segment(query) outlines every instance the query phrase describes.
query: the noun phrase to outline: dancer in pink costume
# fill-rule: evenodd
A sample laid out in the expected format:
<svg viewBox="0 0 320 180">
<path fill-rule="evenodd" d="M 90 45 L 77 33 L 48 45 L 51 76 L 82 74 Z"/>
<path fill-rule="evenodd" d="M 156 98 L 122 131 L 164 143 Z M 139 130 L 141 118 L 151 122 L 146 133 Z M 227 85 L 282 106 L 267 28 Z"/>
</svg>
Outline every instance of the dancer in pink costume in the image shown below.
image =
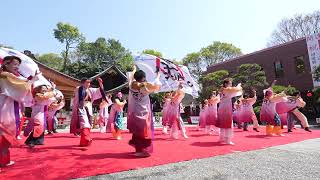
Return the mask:
<svg viewBox="0 0 320 180">
<path fill-rule="evenodd" d="M 206 121 L 208 113 L 208 109 L 209 103 L 207 99 L 203 102 L 199 116 L 199 121 L 198 130 L 206 128 Z"/>
<path fill-rule="evenodd" d="M 266 135 L 271 136 L 277 135 L 280 136 L 284 136 L 281 131 L 281 121 L 279 115 L 276 110 L 276 106 L 278 103 L 285 102 L 288 100 L 286 95 L 283 93 L 278 94 L 274 94 L 271 88 L 267 88 L 269 89 L 264 90 L 264 98 L 260 112 L 260 119 L 262 122 L 266 122 Z"/>
<path fill-rule="evenodd" d="M 281 121 L 281 125 L 287 125 L 288 129 L 288 132 L 292 132 L 292 130 L 294 127 L 294 121 L 296 120 L 300 121 L 301 124 L 305 130 L 306 131 L 311 132 L 310 128 L 309 130 L 309 125 L 307 119 L 304 114 L 301 113 L 298 108 L 303 108 L 306 104 L 302 98 L 301 99 L 300 93 L 296 93 L 296 95 L 294 96 L 288 96 L 288 101 L 279 103 L 276 106 L 276 110 L 280 117 Z"/>
<path fill-rule="evenodd" d="M 106 132 L 106 127 L 108 120 L 109 116 L 108 107 L 112 105 L 111 96 L 112 95 L 107 95 L 106 100 L 104 99 L 102 99 L 102 102 L 100 104 L 99 109 L 100 107 L 99 112 L 99 124 L 100 132 L 102 133 Z"/>
<path fill-rule="evenodd" d="M 81 79 L 81 84 L 80 86 L 76 88 L 73 103 L 72 117 L 70 127 L 70 133 L 72 133 L 78 136 L 80 132 L 81 137 L 80 142 L 80 146 L 89 146 L 92 142 L 92 140 L 90 134 L 93 112 L 92 105 L 93 101 L 94 101 L 101 98 L 104 93 L 103 88 L 103 84 L 102 79 L 99 78 L 97 79 L 99 83 L 100 88 L 90 88 L 91 82 L 92 81 L 86 78 Z"/>
<path fill-rule="evenodd" d="M 238 98 L 238 100 L 234 102 L 233 107 L 233 114 L 232 112 L 233 118 L 233 123 L 235 127 L 235 124 L 237 124 L 238 129 L 241 129 L 242 126 L 240 122 L 239 121 L 239 117 L 241 110 L 241 102 Z"/>
<path fill-rule="evenodd" d="M 168 134 L 168 123 L 169 121 L 167 117 L 167 113 L 169 106 L 171 102 L 172 94 L 171 92 L 168 92 L 165 94 L 163 107 L 162 112 L 162 124 L 163 128 L 162 133 L 164 134 Z"/>
<path fill-rule="evenodd" d="M 171 101 L 167 114 L 169 120 L 169 124 L 171 129 L 171 137 L 174 139 L 178 139 L 179 130 L 181 130 L 181 132 L 184 138 L 188 138 L 185 127 L 180 114 L 180 104 L 183 99 L 185 95 L 184 91 L 183 90 L 183 85 L 180 83 Z"/>
<path fill-rule="evenodd" d="M 3 59 L 3 64 L 0 69 L 0 167 L 13 165 L 15 163 L 11 159 L 10 154 L 9 147 L 20 144 L 19 143 L 16 138 L 17 126 L 16 122 L 20 119 L 19 113 L 20 107 L 18 106 L 27 100 L 31 101 L 32 97 L 31 90 L 32 78 L 25 79 L 19 74 L 18 70 L 21 63 L 21 59 L 17 57 L 13 56 L 8 56 Z M 35 80 L 37 78 L 33 78 Z"/>
<path fill-rule="evenodd" d="M 132 138 L 128 143 L 135 148 L 135 157 L 146 157 L 150 156 L 153 151 L 153 140 L 154 134 L 153 115 L 150 100 L 149 94 L 159 91 L 161 86 L 160 77 L 159 72 L 154 82 L 150 83 L 146 81 L 146 75 L 144 71 L 141 70 L 137 71 L 135 66 L 132 74 L 129 78 L 129 88 L 128 111 L 128 120 L 127 126 L 129 130 L 132 134 Z"/>
<path fill-rule="evenodd" d="M 55 95 L 52 90 L 52 89 L 44 85 L 43 85 L 36 87 L 34 90 L 34 103 L 32 107 L 32 112 L 31 117 L 32 121 L 29 122 L 26 129 L 25 128 L 24 135 L 29 137 L 26 139 L 25 144 L 31 148 L 35 146 L 36 145 L 43 145 L 44 143 L 44 132 L 46 127 L 46 122 L 48 115 L 48 106 L 54 101 L 53 98 Z"/>
<path fill-rule="evenodd" d="M 54 87 L 53 94 L 54 92 L 54 97 L 52 98 L 53 102 L 48 107 L 48 114 L 47 121 L 48 125 L 47 126 L 48 134 L 52 134 L 54 131 L 56 134 L 56 129 L 55 118 L 56 112 L 62 109 L 65 105 L 64 97 L 62 93 L 56 89 L 54 88 L 56 87 L 54 83 L 52 82 L 51 82 L 53 89 Z"/>
<path fill-rule="evenodd" d="M 242 88 L 240 83 L 236 87 L 232 87 L 232 79 L 228 78 L 223 81 L 223 85 L 221 89 L 220 90 L 220 101 L 218 111 L 218 119 L 216 125 L 216 126 L 220 128 L 220 137 L 219 142 L 232 145 L 234 144 L 231 140 L 233 133 L 233 129 L 232 131 L 233 126 L 232 107 L 232 98 L 238 96 L 242 95 Z"/>
<path fill-rule="evenodd" d="M 112 105 L 106 129 L 106 132 L 111 132 L 113 137 L 114 138 L 120 140 L 122 139 L 121 132 L 124 128 L 123 117 L 123 111 L 124 107 L 127 102 L 126 100 L 121 100 L 123 96 L 121 92 L 118 92 L 116 96 L 113 101 L 113 105 Z"/>
<path fill-rule="evenodd" d="M 258 121 L 253 109 L 253 105 L 255 104 L 257 98 L 256 95 L 256 91 L 254 91 L 254 97 L 250 98 L 248 94 L 244 94 L 242 99 L 241 100 L 241 110 L 239 114 L 239 121 L 240 123 L 244 123 L 244 131 L 248 131 L 247 127 L 248 127 L 247 123 L 252 122 L 253 122 L 253 130 L 257 132 L 259 132 L 258 129 L 259 126 Z"/>
<path fill-rule="evenodd" d="M 212 131 L 216 131 L 219 135 L 219 129 L 215 130 L 214 128 L 216 125 L 217 120 L 218 116 L 217 111 L 217 106 L 220 101 L 220 97 L 221 96 L 217 95 L 216 91 L 213 91 L 211 96 L 209 100 L 208 98 L 209 103 L 208 106 L 206 122 L 206 132 L 210 134 L 212 134 L 211 130 Z"/>
</svg>

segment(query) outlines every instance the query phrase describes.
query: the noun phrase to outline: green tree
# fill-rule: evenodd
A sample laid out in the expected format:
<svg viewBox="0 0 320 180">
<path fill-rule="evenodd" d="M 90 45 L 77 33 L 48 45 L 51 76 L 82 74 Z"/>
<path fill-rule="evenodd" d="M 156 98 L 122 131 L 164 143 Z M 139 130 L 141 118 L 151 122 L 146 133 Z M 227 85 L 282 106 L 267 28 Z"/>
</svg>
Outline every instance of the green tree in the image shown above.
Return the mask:
<svg viewBox="0 0 320 180">
<path fill-rule="evenodd" d="M 70 49 L 75 47 L 75 45 L 82 41 L 84 38 L 80 32 L 78 28 L 68 23 L 65 23 L 59 22 L 56 29 L 54 29 L 54 37 L 61 43 L 65 43 L 65 47 L 63 53 L 63 57 L 64 61 L 63 66 L 63 71 L 66 71 L 66 68 L 69 62 L 69 53 Z"/>
<path fill-rule="evenodd" d="M 156 50 L 152 49 L 146 49 L 142 51 L 143 54 L 147 54 L 156 56 L 162 58 L 163 57 L 162 53 Z"/>
<path fill-rule="evenodd" d="M 68 68 L 68 73 L 73 76 L 80 77 L 90 77 L 104 70 L 112 65 L 114 65 L 121 69 L 124 73 L 125 72 L 131 69 L 133 65 L 133 58 L 130 53 L 127 49 L 123 47 L 119 41 L 114 39 L 110 39 L 106 40 L 104 37 L 99 37 L 96 41 L 92 42 L 87 42 L 83 41 L 78 45 L 74 54 L 77 60 Z"/>
<path fill-rule="evenodd" d="M 257 64 L 243 64 L 238 67 L 237 72 L 233 77 L 234 84 L 242 83 L 242 87 L 243 87 L 245 91 L 256 90 L 256 91 L 261 90 L 266 86 L 268 85 L 266 78 L 265 72 L 263 71 L 261 66 Z"/>
<path fill-rule="evenodd" d="M 63 68 L 63 58 L 58 55 L 59 54 L 51 53 L 46 53 L 48 54 L 43 54 L 39 56 L 36 57 L 36 58 L 39 62 L 44 64 L 47 65 L 47 66 L 59 71 L 60 70 Z"/>
<path fill-rule="evenodd" d="M 221 42 L 217 41 L 214 41 L 213 43 L 206 47 L 201 49 L 200 52 L 205 68 L 206 68 L 217 63 L 219 63 L 225 61 L 229 59 L 234 58 L 242 54 L 241 50 L 232 44 L 228 43 Z"/>
<path fill-rule="evenodd" d="M 213 65 L 227 60 L 238 56 L 242 54 L 240 49 L 229 43 L 220 42 L 218 41 L 214 41 L 214 42 L 206 47 L 202 48 L 199 52 L 195 52 L 187 54 L 183 59 L 183 64 L 188 67 L 191 72 L 191 73 L 195 79 L 200 80 L 202 75 L 207 69 L 208 67 Z"/>
<path fill-rule="evenodd" d="M 194 52 L 186 55 L 186 57 L 184 57 L 182 61 L 183 65 L 187 66 L 190 72 L 190 73 L 193 77 L 194 78 L 198 80 L 201 76 L 204 71 L 204 65 L 202 61 L 201 60 L 201 54 L 198 52 Z"/>
<path fill-rule="evenodd" d="M 272 88 L 274 93 L 279 93 L 284 92 L 288 95 L 293 95 L 296 91 L 297 93 L 297 89 L 295 87 L 289 86 L 273 85 Z"/>
<path fill-rule="evenodd" d="M 200 99 L 201 101 L 208 98 L 213 90 L 214 90 L 218 91 L 220 88 L 223 82 L 223 80 L 229 76 L 229 72 L 226 70 L 220 70 L 218 71 L 206 74 L 205 76 L 200 79 L 200 81 L 202 86 L 201 90 Z"/>
</svg>

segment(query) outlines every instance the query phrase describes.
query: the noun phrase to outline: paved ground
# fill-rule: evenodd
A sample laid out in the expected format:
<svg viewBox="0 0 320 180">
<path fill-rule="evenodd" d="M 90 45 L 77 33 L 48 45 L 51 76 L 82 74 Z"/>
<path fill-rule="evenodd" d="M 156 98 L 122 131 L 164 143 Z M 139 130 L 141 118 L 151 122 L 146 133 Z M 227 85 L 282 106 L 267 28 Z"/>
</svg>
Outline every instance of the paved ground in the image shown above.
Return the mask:
<svg viewBox="0 0 320 180">
<path fill-rule="evenodd" d="M 278 146 L 261 150 L 245 152 L 237 152 L 232 154 L 188 161 L 135 170 L 84 178 L 82 179 L 91 180 L 116 179 L 154 180 L 158 179 L 162 180 L 175 179 L 179 179 L 183 180 L 188 179 L 194 180 L 203 179 L 239 180 L 274 179 L 290 179 L 299 180 L 320 179 L 320 138 L 296 143 Z"/>
</svg>

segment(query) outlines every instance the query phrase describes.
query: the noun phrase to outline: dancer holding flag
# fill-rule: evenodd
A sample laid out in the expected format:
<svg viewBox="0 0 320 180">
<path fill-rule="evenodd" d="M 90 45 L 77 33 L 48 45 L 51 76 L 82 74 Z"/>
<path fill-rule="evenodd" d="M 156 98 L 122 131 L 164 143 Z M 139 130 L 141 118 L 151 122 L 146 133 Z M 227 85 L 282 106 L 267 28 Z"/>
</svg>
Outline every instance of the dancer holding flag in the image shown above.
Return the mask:
<svg viewBox="0 0 320 180">
<path fill-rule="evenodd" d="M 158 91 L 160 88 L 161 84 L 159 80 L 160 74 L 158 73 L 157 77 L 153 83 L 146 82 L 146 75 L 144 71 L 141 70 L 137 71 L 135 66 L 134 69 L 129 79 L 129 84 L 128 115 L 127 126 L 129 130 L 132 134 L 132 138 L 128 143 L 134 147 L 135 147 L 135 156 L 140 157 L 148 157 L 152 151 L 152 147 L 153 129 L 154 131 L 153 122 L 153 118 L 149 95 L 151 93 Z"/>
<path fill-rule="evenodd" d="M 220 90 L 220 102 L 218 112 L 218 119 L 216 125 L 216 126 L 220 128 L 220 139 L 219 141 L 223 143 L 232 145 L 234 144 L 231 140 L 233 132 L 232 131 L 233 124 L 232 109 L 232 98 L 238 96 L 242 95 L 242 88 L 240 83 L 236 87 L 232 87 L 232 79 L 228 78 L 223 81 L 223 85 L 221 89 Z"/>
<path fill-rule="evenodd" d="M 10 153 L 9 148 L 10 146 L 18 144 L 16 140 L 16 132 L 17 128 L 16 123 L 19 119 L 19 104 L 32 99 L 31 89 L 31 85 L 36 78 L 37 77 L 26 79 L 20 76 L 18 70 L 21 63 L 21 59 L 17 57 L 13 56 L 7 56 L 3 58 L 3 64 L 0 69 L 0 167 L 9 166 L 15 163 L 10 159 Z"/>
<path fill-rule="evenodd" d="M 186 129 L 185 129 L 183 121 L 180 114 L 180 104 L 183 99 L 185 95 L 184 90 L 183 92 L 183 87 L 182 83 L 179 83 L 178 88 L 175 92 L 168 109 L 167 115 L 169 120 L 169 124 L 171 129 L 171 137 L 174 139 L 178 139 L 179 130 L 181 130 L 183 137 L 187 139 L 188 137 L 186 134 Z"/>
</svg>

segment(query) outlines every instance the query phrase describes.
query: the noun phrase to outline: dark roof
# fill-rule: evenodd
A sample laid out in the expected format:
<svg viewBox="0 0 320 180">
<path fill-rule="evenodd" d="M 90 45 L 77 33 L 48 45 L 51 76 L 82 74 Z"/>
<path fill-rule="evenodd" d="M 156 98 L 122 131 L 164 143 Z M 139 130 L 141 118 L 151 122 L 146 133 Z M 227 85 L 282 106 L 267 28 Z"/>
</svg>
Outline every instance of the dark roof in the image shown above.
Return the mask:
<svg viewBox="0 0 320 180">
<path fill-rule="evenodd" d="M 38 61 L 34 59 L 34 61 L 38 64 L 39 68 L 44 68 L 54 72 L 55 73 L 59 74 L 59 75 L 63 76 L 68 79 L 74 81 L 78 83 L 80 82 L 80 80 L 68 75 L 58 71 L 59 70 L 52 69 L 54 68 L 49 67 L 46 65 L 42 63 L 41 63 Z"/>
<path fill-rule="evenodd" d="M 250 53 L 242 55 L 239 56 L 222 62 L 217 63 L 208 67 L 207 70 L 210 70 L 211 67 L 218 66 L 218 65 L 232 61 L 234 61 L 251 56 L 261 53 L 268 51 L 273 50 L 277 48 L 284 47 L 294 43 L 299 42 L 304 40 L 304 42 L 306 38 L 304 37 L 302 38 L 301 38 L 291 41 L 281 44 L 270 47 L 260 50 Z"/>
<path fill-rule="evenodd" d="M 107 73 L 112 69 L 113 69 L 119 73 L 120 75 L 126 79 L 127 79 L 127 76 L 124 74 L 122 74 L 124 73 L 115 66 L 113 65 L 109 67 L 103 71 L 96 75 L 90 78 L 92 80 Z"/>
<path fill-rule="evenodd" d="M 104 88 L 107 92 L 111 92 L 120 90 L 128 86 L 128 82 L 127 77 L 123 72 L 116 67 L 117 66 L 112 65 L 103 71 L 94 76 L 90 78 L 92 81 L 98 77 L 99 77 L 103 80 L 103 84 Z M 98 83 L 96 82 L 91 83 L 96 86 L 98 86 Z"/>
</svg>

